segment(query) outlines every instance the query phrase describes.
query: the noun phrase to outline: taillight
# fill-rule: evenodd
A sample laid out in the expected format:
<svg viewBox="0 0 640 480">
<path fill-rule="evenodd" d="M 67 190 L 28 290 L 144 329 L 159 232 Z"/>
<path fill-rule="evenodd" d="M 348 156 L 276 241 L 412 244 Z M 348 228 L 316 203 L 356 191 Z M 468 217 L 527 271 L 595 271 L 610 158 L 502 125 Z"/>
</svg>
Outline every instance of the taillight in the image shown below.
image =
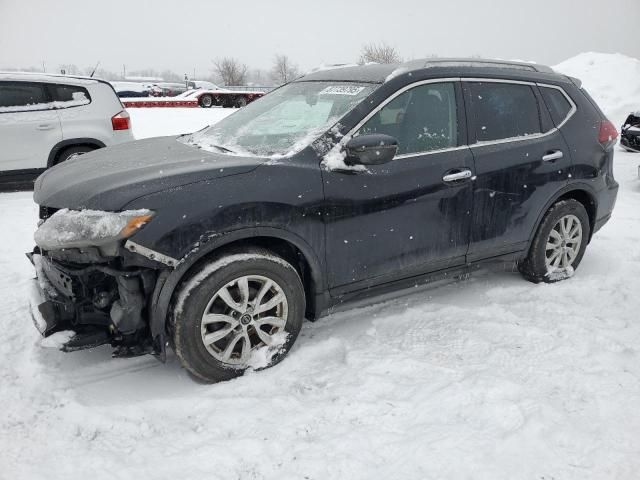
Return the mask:
<svg viewBox="0 0 640 480">
<path fill-rule="evenodd" d="M 615 142 L 618 136 L 617 128 L 608 120 L 603 120 L 600 124 L 598 142 L 605 145 Z"/>
<path fill-rule="evenodd" d="M 126 130 L 130 129 L 130 117 L 127 111 L 123 110 L 111 118 L 112 126 L 114 131 L 117 130 Z"/>
</svg>

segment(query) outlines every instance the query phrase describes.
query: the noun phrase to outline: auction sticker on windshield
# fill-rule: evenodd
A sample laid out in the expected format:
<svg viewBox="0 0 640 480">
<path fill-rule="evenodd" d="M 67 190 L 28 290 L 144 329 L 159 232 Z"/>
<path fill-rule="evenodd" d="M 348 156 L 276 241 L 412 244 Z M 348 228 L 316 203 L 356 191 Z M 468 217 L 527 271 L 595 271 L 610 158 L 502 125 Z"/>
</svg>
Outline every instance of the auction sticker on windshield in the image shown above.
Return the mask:
<svg viewBox="0 0 640 480">
<path fill-rule="evenodd" d="M 319 92 L 319 95 L 349 95 L 354 96 L 360 93 L 366 87 L 358 86 L 351 86 L 342 85 L 338 86 L 329 86 Z"/>
</svg>

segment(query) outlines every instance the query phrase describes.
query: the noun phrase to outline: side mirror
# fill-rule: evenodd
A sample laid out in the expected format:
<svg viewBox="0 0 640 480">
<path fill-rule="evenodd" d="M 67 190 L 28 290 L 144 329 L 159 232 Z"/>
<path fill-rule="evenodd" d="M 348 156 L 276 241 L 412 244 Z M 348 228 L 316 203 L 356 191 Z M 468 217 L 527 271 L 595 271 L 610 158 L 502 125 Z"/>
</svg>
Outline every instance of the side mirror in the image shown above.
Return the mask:
<svg viewBox="0 0 640 480">
<path fill-rule="evenodd" d="M 358 164 L 365 165 L 375 165 L 387 163 L 393 159 L 397 153 L 398 145 L 396 138 L 383 134 L 365 134 L 353 138 L 347 142 L 345 163 L 352 165 Z"/>
</svg>

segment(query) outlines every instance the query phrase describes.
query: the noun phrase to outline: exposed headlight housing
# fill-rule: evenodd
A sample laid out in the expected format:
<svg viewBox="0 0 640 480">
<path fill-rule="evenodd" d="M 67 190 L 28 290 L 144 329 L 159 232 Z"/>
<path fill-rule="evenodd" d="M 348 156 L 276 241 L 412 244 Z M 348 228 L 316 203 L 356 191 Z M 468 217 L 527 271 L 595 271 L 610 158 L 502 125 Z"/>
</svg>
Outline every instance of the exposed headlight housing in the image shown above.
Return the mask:
<svg viewBox="0 0 640 480">
<path fill-rule="evenodd" d="M 34 234 L 34 240 L 39 247 L 45 250 L 53 250 L 65 248 L 75 248 L 91 246 L 103 246 L 129 237 L 151 220 L 154 214 L 151 210 L 142 209 L 119 212 L 111 212 L 92 210 L 77 210 L 61 209 L 55 213 L 42 224 Z"/>
</svg>

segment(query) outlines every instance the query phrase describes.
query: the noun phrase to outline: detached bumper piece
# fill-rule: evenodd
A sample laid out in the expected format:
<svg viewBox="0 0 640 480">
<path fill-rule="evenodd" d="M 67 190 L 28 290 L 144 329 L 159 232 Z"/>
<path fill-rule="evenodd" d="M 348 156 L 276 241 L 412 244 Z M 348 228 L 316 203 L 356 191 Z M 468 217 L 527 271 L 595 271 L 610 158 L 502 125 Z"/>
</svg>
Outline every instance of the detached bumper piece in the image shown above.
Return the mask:
<svg viewBox="0 0 640 480">
<path fill-rule="evenodd" d="M 640 152 L 640 113 L 638 113 L 629 115 L 623 126 L 621 131 L 620 142 L 622 146 L 630 150 Z"/>
<path fill-rule="evenodd" d="M 59 347 L 62 351 L 71 352 L 110 343 L 115 349 L 112 356 L 128 357 L 152 353 L 147 324 L 142 317 L 146 304 L 146 299 L 155 282 L 155 272 L 147 269 L 121 270 L 105 265 L 70 265 L 42 255 L 37 251 L 27 255 L 35 266 L 36 276 L 31 285 L 30 310 L 34 325 L 44 337 L 63 331 L 72 331 L 76 334 Z"/>
</svg>

